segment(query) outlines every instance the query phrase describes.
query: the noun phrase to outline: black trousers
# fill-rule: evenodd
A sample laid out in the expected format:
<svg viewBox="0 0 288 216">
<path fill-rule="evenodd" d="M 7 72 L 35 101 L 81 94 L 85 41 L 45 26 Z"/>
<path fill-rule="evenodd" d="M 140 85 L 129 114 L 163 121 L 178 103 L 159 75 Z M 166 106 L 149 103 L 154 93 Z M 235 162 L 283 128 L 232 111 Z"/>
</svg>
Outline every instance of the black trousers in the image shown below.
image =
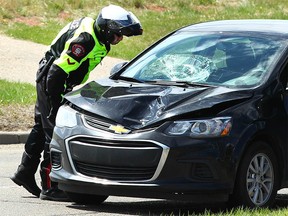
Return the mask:
<svg viewBox="0 0 288 216">
<path fill-rule="evenodd" d="M 41 163 L 41 170 L 45 170 L 45 172 L 41 172 L 47 174 L 47 170 L 51 170 L 51 165 L 49 145 L 51 141 L 53 133 L 53 129 L 55 125 L 55 120 L 51 120 L 47 118 L 50 112 L 51 107 L 50 105 L 49 98 L 45 90 L 46 86 L 45 87 L 46 78 L 44 77 L 39 81 L 41 82 L 36 83 L 37 96 L 37 100 L 36 100 L 34 117 L 35 123 L 31 131 L 25 144 L 25 151 L 28 156 L 33 163 L 39 163 L 34 165 L 38 167 L 43 151 L 43 159 Z M 47 179 L 50 177 L 48 175 Z"/>
</svg>

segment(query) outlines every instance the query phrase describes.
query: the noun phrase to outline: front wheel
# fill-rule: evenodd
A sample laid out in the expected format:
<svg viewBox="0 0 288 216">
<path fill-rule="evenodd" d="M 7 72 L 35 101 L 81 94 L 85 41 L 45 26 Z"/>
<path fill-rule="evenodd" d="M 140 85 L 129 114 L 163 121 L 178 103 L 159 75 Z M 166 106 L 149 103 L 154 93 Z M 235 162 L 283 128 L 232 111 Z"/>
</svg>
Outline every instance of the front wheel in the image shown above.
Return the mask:
<svg viewBox="0 0 288 216">
<path fill-rule="evenodd" d="M 78 193 L 66 192 L 66 193 L 70 199 L 74 202 L 78 204 L 91 204 L 95 205 L 103 203 L 108 197 L 108 196 L 101 195 L 83 194 Z"/>
<path fill-rule="evenodd" d="M 275 154 L 270 146 L 263 142 L 254 142 L 244 155 L 240 163 L 236 181 L 235 183 L 234 192 L 231 198 L 231 203 L 248 207 L 269 207 L 273 205 L 277 193 L 279 182 L 279 170 L 278 165 Z"/>
</svg>

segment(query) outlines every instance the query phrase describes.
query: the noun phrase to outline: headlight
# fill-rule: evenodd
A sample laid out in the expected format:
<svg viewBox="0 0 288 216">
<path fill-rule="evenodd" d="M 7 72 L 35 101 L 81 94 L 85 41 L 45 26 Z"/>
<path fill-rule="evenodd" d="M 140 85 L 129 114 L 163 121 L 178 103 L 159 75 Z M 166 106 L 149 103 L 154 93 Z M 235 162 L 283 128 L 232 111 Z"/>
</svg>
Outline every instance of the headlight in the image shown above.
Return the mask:
<svg viewBox="0 0 288 216">
<path fill-rule="evenodd" d="M 72 108 L 67 105 L 62 105 L 59 109 L 57 113 L 56 120 L 56 126 L 59 127 L 73 127 L 77 125 L 76 112 Z"/>
<path fill-rule="evenodd" d="M 229 133 L 232 127 L 232 121 L 231 117 L 220 117 L 218 118 L 207 119 L 199 120 L 175 121 L 166 129 L 165 133 L 171 135 L 184 135 L 194 137 L 216 137 L 227 136 Z"/>
</svg>

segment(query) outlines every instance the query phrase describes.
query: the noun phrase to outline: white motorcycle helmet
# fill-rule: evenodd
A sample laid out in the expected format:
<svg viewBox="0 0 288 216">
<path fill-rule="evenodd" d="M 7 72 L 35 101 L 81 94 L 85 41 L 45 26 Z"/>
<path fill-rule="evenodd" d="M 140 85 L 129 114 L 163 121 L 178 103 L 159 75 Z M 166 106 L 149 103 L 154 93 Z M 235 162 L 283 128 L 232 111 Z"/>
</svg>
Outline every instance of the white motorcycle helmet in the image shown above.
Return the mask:
<svg viewBox="0 0 288 216">
<path fill-rule="evenodd" d="M 103 8 L 99 14 L 96 20 L 95 25 L 97 31 L 100 35 L 100 41 L 106 43 L 111 43 L 114 39 L 114 34 L 126 36 L 128 37 L 133 36 L 142 35 L 143 31 L 142 27 L 139 20 L 137 18 L 132 12 L 129 12 L 122 8 L 123 7 L 113 5 L 109 5 L 109 6 Z"/>
</svg>

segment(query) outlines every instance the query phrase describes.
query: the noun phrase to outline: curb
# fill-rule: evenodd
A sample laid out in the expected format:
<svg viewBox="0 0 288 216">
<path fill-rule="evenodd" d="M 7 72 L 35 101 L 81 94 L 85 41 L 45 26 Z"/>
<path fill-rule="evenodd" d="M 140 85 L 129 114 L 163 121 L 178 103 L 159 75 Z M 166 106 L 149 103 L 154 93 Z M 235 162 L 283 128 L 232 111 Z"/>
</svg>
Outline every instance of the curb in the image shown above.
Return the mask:
<svg viewBox="0 0 288 216">
<path fill-rule="evenodd" d="M 0 133 L 0 144 L 18 144 L 23 143 L 23 145 L 26 141 L 30 132 L 17 131 L 15 132 L 7 132 L 3 131 L 1 132 Z"/>
</svg>

